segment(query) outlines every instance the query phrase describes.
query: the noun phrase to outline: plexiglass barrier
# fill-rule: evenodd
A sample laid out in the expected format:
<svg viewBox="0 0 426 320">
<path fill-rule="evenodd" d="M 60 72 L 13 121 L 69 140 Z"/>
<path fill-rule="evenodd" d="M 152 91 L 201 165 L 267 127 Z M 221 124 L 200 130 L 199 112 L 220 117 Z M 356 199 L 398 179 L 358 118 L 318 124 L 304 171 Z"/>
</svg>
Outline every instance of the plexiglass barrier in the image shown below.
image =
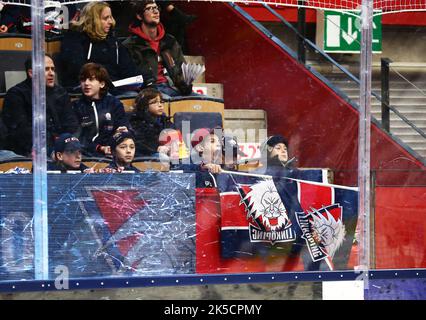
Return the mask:
<svg viewBox="0 0 426 320">
<path fill-rule="evenodd" d="M 371 123 L 371 136 L 364 133 L 370 128 L 359 124 L 359 107 L 340 89 L 298 61 L 294 52 L 251 16 L 248 7 L 202 1 L 187 3 L 178 1 L 177 6 L 188 14 L 198 15 L 186 28 L 185 42 L 182 46 L 187 60 L 204 62 L 206 70 L 192 87 L 203 96 L 162 97 L 164 114 L 174 120 L 178 134 L 166 136 L 163 147 L 177 148 L 175 154 L 133 163 L 137 170 L 115 170 L 117 136 L 123 125 L 110 124 L 117 113 L 106 112 L 95 118 L 97 129 L 107 127 L 116 143 L 99 146 L 112 148 L 114 158 L 108 150 L 102 159 L 83 156 L 84 172 L 46 173 L 40 153 L 53 150 L 39 145 L 23 158 L 4 159 L 0 164 L 0 254 L 0 289 L 4 291 L 45 290 L 255 282 L 363 280 L 366 285 L 370 279 L 425 278 L 425 247 L 426 180 L 424 158 L 396 136 L 385 132 L 375 120 Z M 56 87 L 61 86 L 65 61 L 59 59 L 68 30 L 62 30 L 57 38 L 46 37 L 45 51 L 51 53 L 56 69 Z M 128 131 L 134 130 L 135 96 L 127 91 L 115 97 L 121 113 L 129 120 Z M 73 111 L 88 98 L 93 109 L 103 96 L 89 100 L 90 90 L 71 88 Z M 49 123 L 53 106 L 47 97 L 45 112 L 36 97 L 33 106 L 37 113 L 48 118 L 47 127 L 38 131 L 39 137 L 50 139 Z M 126 2 L 111 4 L 117 30 L 124 30 L 121 20 L 128 14 Z M 38 54 L 33 59 L 33 71 L 39 73 L 38 83 L 52 80 Z M 368 86 L 372 63 L 367 59 L 364 72 L 363 84 Z M 6 96 L 2 117 L 5 123 L 11 110 Z M 21 56 L 22 51 L 1 49 L 10 56 Z M 49 165 L 64 158 L 60 155 L 53 159 L 50 152 L 47 156 Z M 196 130 L 204 127 L 215 130 L 202 135 Z M 115 38 L 117 50 L 125 38 Z M 358 153 L 363 142 L 360 133 L 369 140 Z M 71 143 L 73 138 L 68 136 L 62 144 Z"/>
</svg>

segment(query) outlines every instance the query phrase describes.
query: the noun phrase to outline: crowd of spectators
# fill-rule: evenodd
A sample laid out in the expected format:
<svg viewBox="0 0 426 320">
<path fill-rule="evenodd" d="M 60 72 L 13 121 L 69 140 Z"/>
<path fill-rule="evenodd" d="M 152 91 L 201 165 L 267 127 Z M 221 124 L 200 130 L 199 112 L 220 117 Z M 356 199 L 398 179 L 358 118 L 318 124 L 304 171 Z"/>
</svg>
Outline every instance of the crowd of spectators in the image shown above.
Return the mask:
<svg viewBox="0 0 426 320">
<path fill-rule="evenodd" d="M 177 131 L 170 117 L 166 115 L 164 108 L 165 99 L 178 96 L 192 95 L 192 85 L 184 82 L 181 65 L 185 62 L 182 49 L 184 38 L 175 28 L 183 29 L 196 18 L 183 12 L 172 3 L 164 1 L 158 4 L 153 0 L 144 0 L 133 3 L 134 19 L 128 27 L 128 37 L 122 42 L 114 33 L 116 24 L 110 4 L 103 2 L 90 2 L 77 9 L 69 30 L 63 33 L 60 52 L 56 57 L 45 55 L 46 101 L 46 147 L 50 170 L 92 172 L 83 163 L 84 158 L 109 158 L 111 163 L 103 172 L 139 171 L 132 164 L 135 158 L 146 157 L 169 160 L 181 152 L 175 148 L 177 139 L 182 145 L 182 133 Z M 32 157 L 32 68 L 30 57 L 25 63 L 26 79 L 8 90 L 4 100 L 4 105 L 0 120 L 1 139 L 0 144 L 0 160 L 15 157 Z M 181 168 L 207 173 L 200 181 L 203 186 L 214 185 L 214 176 L 223 170 L 234 170 L 240 151 L 234 138 L 225 136 L 221 128 L 204 128 L 193 132 L 191 142 L 190 165 Z M 1 8 L 0 32 L 11 32 L 24 13 L 11 5 Z M 130 90 L 135 98 L 134 113 L 127 114 L 119 98 L 122 93 L 129 94 Z M 135 86 L 115 87 L 114 81 L 141 75 L 144 82 Z M 160 20 L 161 11 L 167 13 L 167 26 L 177 37 L 168 32 Z M 79 98 L 71 101 L 69 94 L 79 92 Z M 225 150 L 232 150 L 231 156 L 225 154 Z M 280 160 L 283 164 L 287 159 Z"/>
</svg>

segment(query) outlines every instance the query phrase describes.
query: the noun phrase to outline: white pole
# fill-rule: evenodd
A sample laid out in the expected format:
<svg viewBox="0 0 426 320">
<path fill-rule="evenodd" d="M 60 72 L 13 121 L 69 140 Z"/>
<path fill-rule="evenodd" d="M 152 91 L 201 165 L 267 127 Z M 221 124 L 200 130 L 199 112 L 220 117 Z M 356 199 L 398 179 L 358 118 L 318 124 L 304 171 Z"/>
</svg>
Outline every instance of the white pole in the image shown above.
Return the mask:
<svg viewBox="0 0 426 320">
<path fill-rule="evenodd" d="M 358 175 L 359 199 L 359 224 L 358 228 L 359 236 L 359 270 L 363 272 L 363 277 L 366 289 L 368 277 L 366 276 L 370 267 L 370 140 L 371 118 L 371 74 L 372 46 L 372 38 L 373 0 L 363 0 L 361 12 L 361 45 L 360 80 L 360 101 L 359 120 Z"/>
<path fill-rule="evenodd" d="M 35 279 L 39 280 L 48 279 L 48 229 L 47 198 L 46 147 L 46 103 L 44 49 L 45 38 L 44 29 L 44 0 L 32 0 L 31 18 L 32 22 L 32 95 L 33 117 L 33 174 L 34 218 L 35 252 L 34 250 Z"/>
</svg>

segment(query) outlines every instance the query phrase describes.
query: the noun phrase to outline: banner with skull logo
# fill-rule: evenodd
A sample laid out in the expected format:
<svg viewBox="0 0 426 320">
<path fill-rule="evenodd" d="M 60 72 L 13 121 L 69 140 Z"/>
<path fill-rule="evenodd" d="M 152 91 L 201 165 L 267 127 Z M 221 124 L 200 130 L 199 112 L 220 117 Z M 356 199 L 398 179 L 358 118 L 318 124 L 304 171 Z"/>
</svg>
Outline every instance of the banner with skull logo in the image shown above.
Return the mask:
<svg viewBox="0 0 426 320">
<path fill-rule="evenodd" d="M 356 188 L 333 185 L 323 183 L 285 178 L 275 178 L 264 176 L 243 176 L 235 174 L 219 175 L 218 182 L 220 187 L 221 209 L 221 256 L 226 259 L 241 258 L 267 257 L 273 255 L 297 255 L 302 259 L 306 270 L 319 270 L 323 268 L 327 270 L 344 269 L 347 264 L 354 236 L 358 212 L 358 192 Z"/>
</svg>

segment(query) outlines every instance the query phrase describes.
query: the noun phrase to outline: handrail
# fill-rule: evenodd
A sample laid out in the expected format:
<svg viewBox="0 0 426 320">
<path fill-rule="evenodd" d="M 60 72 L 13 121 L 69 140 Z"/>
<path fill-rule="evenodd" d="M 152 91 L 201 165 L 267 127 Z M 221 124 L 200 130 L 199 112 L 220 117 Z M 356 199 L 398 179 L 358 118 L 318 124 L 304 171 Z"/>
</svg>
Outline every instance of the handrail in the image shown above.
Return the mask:
<svg viewBox="0 0 426 320">
<path fill-rule="evenodd" d="M 358 84 L 360 84 L 360 82 L 358 78 L 357 78 L 345 68 L 342 66 L 336 61 L 326 53 L 321 50 L 318 46 L 308 39 L 304 38 L 305 43 L 309 44 L 312 48 L 320 54 L 327 60 L 335 66 L 349 77 Z M 302 37 L 303 37 L 295 27 L 294 27 L 286 20 L 268 5 L 266 4 L 262 4 L 265 8 L 294 32 L 297 36 Z"/>
<path fill-rule="evenodd" d="M 305 43 L 306 43 L 328 61 L 335 66 L 352 80 L 360 86 L 360 80 L 354 75 L 317 46 L 317 45 L 308 39 L 304 38 Z M 400 118 L 414 130 L 424 138 L 426 139 L 426 133 L 415 125 L 413 122 L 408 119 L 402 114 L 394 107 L 389 104 L 386 104 L 389 109 L 391 110 Z M 280 15 L 267 4 L 263 3 L 262 5 L 271 13 L 289 28 L 299 37 L 303 37 L 296 28 L 292 26 L 289 22 Z M 372 91 L 371 93 L 378 101 L 382 102 L 381 96 L 376 93 Z"/>
</svg>

